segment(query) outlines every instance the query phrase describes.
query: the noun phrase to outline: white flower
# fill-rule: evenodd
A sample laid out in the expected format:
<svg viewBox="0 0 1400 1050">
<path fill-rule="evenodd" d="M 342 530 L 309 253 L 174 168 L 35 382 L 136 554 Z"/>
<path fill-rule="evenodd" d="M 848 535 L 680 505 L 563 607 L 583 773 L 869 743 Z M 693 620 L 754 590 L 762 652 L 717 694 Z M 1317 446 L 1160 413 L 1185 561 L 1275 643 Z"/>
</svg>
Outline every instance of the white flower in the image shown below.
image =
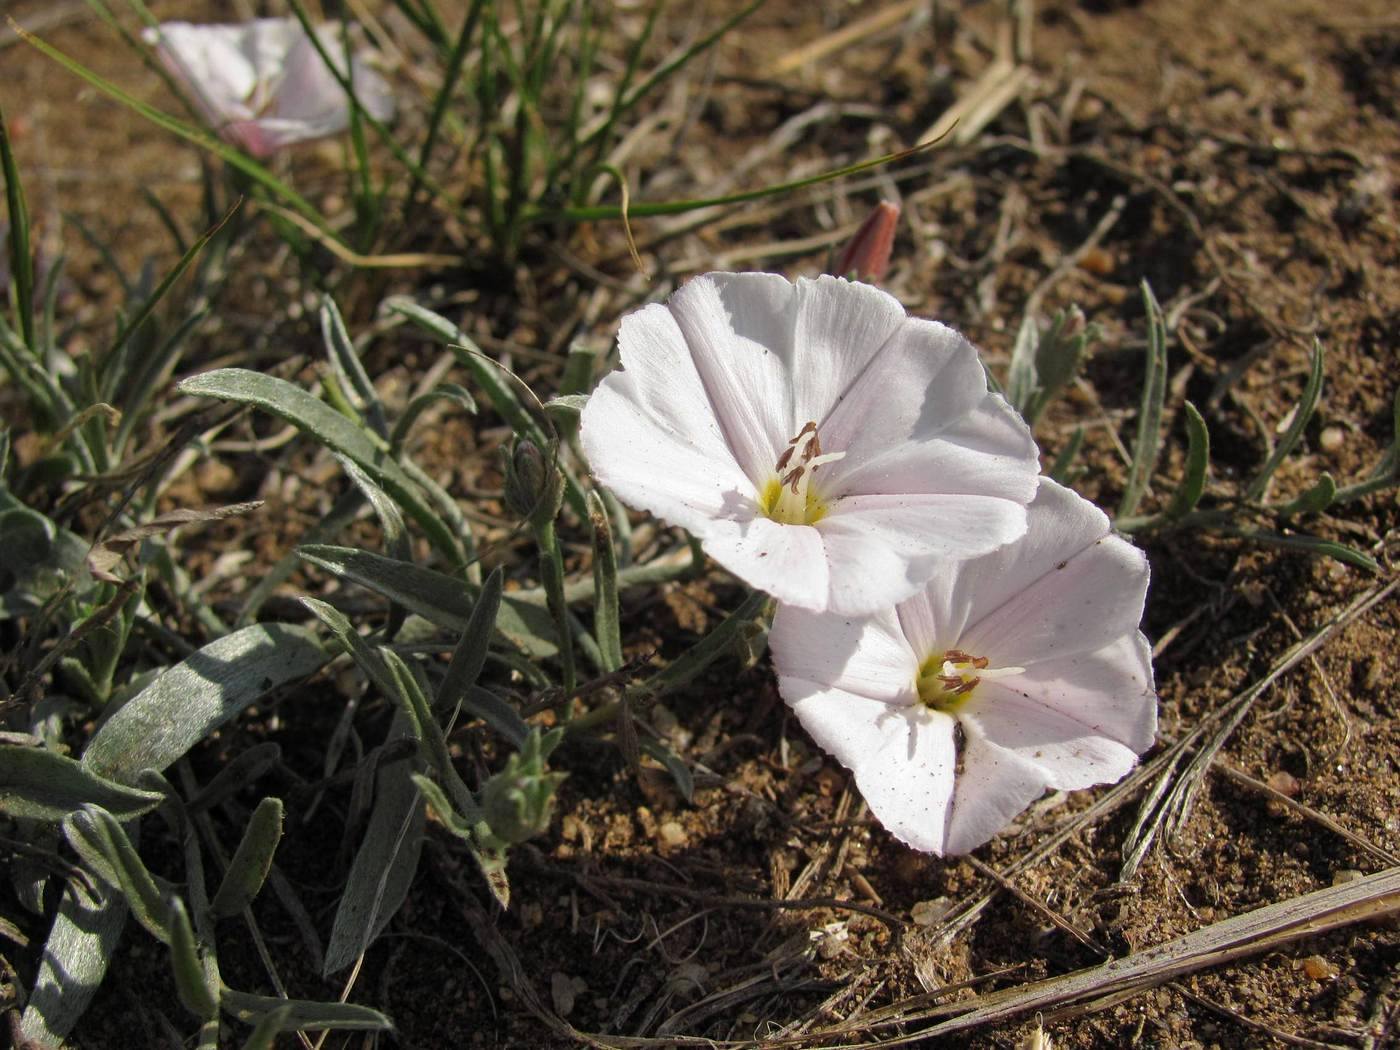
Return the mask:
<svg viewBox="0 0 1400 1050">
<path fill-rule="evenodd" d="M 198 25 L 172 21 L 144 31 L 144 39 L 155 46 L 163 63 L 191 94 L 209 122 L 223 137 L 262 159 L 290 144 L 336 134 L 349 124 L 349 99 L 296 18 L 273 18 L 226 25 Z M 351 62 L 351 83 L 364 110 L 383 121 L 394 113 L 394 100 L 386 82 L 357 58 Z M 344 50 L 339 31 L 326 26 L 318 31 L 320 42 L 343 73 Z"/>
<path fill-rule="evenodd" d="M 779 275 L 713 273 L 690 280 L 664 304 L 652 304 L 624 318 L 618 340 L 623 368 L 605 378 L 582 413 L 582 443 L 596 478 L 626 502 L 691 531 L 719 564 L 786 603 L 810 609 L 866 614 L 911 596 L 947 561 L 981 555 L 1021 536 L 1038 469 L 1036 446 L 1022 421 L 1000 396 L 990 394 L 975 350 L 961 335 L 938 323 L 907 317 L 899 301 L 873 287 L 832 277 L 790 283 Z"/>
<path fill-rule="evenodd" d="M 1046 478 L 1041 480 L 1023 540 L 940 574 L 918 595 L 864 621 L 780 607 L 769 640 L 782 694 L 816 742 L 850 768 L 873 813 L 896 837 L 919 850 L 961 854 L 983 844 L 1047 788 L 1070 790 L 1120 780 L 1153 741 L 1157 717 L 1150 649 L 1139 627 L 1148 581 L 1148 564 L 1140 551 L 1110 532 L 1107 518 L 1092 504 Z"/>
</svg>

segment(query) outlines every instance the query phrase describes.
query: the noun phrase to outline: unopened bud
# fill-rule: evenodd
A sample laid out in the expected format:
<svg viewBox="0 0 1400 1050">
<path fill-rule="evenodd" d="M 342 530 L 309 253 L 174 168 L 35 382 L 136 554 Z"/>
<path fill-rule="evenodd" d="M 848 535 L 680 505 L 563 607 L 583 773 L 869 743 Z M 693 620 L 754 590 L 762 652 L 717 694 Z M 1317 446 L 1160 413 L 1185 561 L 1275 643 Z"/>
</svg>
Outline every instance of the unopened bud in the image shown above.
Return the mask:
<svg viewBox="0 0 1400 1050">
<path fill-rule="evenodd" d="M 505 502 L 513 513 L 532 522 L 554 520 L 562 503 L 563 480 L 559 470 L 529 438 L 519 438 L 505 463 Z"/>
<path fill-rule="evenodd" d="M 557 730 L 543 741 L 537 729 L 532 731 L 521 750 L 508 758 L 505 768 L 488 779 L 481 791 L 481 803 L 485 821 L 494 837 L 507 845 L 517 845 L 547 830 L 551 819 L 554 793 L 567 774 L 546 772 L 544 761 L 561 735 Z"/>
<path fill-rule="evenodd" d="M 868 283 L 879 283 L 884 277 L 889 267 L 900 208 L 893 202 L 881 201 L 849 241 L 836 264 L 835 273 L 839 276 L 850 276 Z"/>
</svg>

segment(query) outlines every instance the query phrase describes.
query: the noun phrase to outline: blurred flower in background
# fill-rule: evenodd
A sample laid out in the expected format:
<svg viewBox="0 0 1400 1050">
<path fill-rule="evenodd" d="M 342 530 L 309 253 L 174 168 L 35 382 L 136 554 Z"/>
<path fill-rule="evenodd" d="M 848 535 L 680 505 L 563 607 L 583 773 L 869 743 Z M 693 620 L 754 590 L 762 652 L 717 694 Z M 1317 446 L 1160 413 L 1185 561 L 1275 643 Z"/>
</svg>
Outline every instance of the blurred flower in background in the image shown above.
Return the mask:
<svg viewBox="0 0 1400 1050">
<path fill-rule="evenodd" d="M 228 141 L 263 159 L 291 144 L 337 134 L 350 125 L 350 99 L 296 18 L 258 19 L 241 24 L 201 25 L 173 21 L 145 31 L 145 40 L 154 46 L 162 62 L 188 92 L 213 128 Z M 357 99 L 365 111 L 380 121 L 391 118 L 396 107 L 389 85 L 357 55 L 349 64 L 349 77 Z M 318 30 L 318 40 L 342 76 L 346 75 L 345 48 L 338 32 L 330 26 Z"/>
</svg>

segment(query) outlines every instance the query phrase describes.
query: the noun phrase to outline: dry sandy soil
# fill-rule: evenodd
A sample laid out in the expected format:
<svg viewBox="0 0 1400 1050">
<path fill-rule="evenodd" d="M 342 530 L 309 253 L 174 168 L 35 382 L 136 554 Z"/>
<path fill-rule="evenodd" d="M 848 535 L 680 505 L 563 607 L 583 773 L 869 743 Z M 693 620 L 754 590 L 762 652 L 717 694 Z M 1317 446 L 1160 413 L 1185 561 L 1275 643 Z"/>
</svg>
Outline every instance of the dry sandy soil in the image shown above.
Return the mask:
<svg viewBox="0 0 1400 1050">
<path fill-rule="evenodd" d="M 1392 591 L 1327 635 L 1321 646 L 1243 707 L 1236 701 L 1299 641 L 1395 578 L 1397 499 L 1392 489 L 1306 523 L 1377 558 L 1381 574 L 1201 531 L 1144 537 L 1155 575 L 1144 628 L 1156 645 L 1162 736 L 1145 772 L 1122 787 L 1048 797 L 972 860 L 914 855 L 871 820 L 842 769 L 817 751 L 777 698 L 769 666 L 724 667 L 646 716 L 699 773 L 692 804 L 657 770 L 634 775 L 606 740 L 562 753 L 566 781 L 551 832 L 512 856 L 512 909 L 495 913 L 457 841 L 434 831 L 405 909 L 366 957 L 350 997 L 390 1013 L 405 1047 L 567 1046 L 584 1037 L 695 1037 L 843 1046 L 918 1035 L 938 1006 L 1143 951 L 1234 916 L 1395 866 L 1400 849 L 1400 605 Z M 1037 3 L 1008 104 L 960 123 L 945 146 L 876 175 L 725 213 L 695 232 L 670 219 L 637 223 L 653 284 L 634 273 L 613 225 L 568 230 L 512 273 L 409 273 L 344 285 L 351 326 L 365 324 L 390 286 L 455 298 L 466 326 L 548 392 L 562 347 L 574 336 L 606 348 L 619 314 L 661 283 L 706 268 L 774 268 L 812 274 L 877 195 L 898 196 L 905 211 L 888 286 L 912 310 L 960 325 L 1001 372 L 1028 300 L 1043 313 L 1077 302 L 1105 334 L 1085 378 L 1039 427 L 1048 458 L 1085 426 L 1080 491 L 1110 507 L 1118 500 L 1141 380 L 1144 319 L 1136 284 L 1146 277 L 1172 320 L 1167 450 L 1153 500 L 1169 495 L 1184 461 L 1183 398 L 1202 408 L 1214 441 L 1210 500 L 1229 498 L 1260 464 L 1302 388 L 1314 336 L 1328 352 L 1322 405 L 1271 495 L 1294 496 L 1324 469 L 1347 481 L 1364 477 L 1389 443 L 1400 346 L 1400 15 L 1387 0 L 1086 0 Z M 757 185 L 917 142 L 993 65 L 1002 18 L 1000 4 L 773 3 L 657 103 L 658 120 L 626 161 L 639 200 Z M 1400 1046 L 1400 938 L 1393 917 L 1312 936 L 1105 1001 L 1040 1015 L 1056 1047 Z M 197 157 L 6 38 L 0 92 L 45 235 L 73 214 L 135 265 L 162 243 L 142 187 L 191 216 L 199 198 Z M 345 784 L 303 825 L 304 787 L 322 776 L 320 743 L 339 717 L 345 683 L 329 680 L 293 692 L 200 750 L 194 767 L 205 778 L 252 741 L 279 741 L 285 766 L 257 788 L 287 797 L 290 833 L 278 858 L 324 937 L 344 874 Z M 186 541 L 196 572 L 226 550 L 252 549 L 259 565 L 288 548 L 340 483 L 322 456 L 296 445 L 207 464 L 170 493 L 187 504 L 268 498 L 263 515 Z M 189 364 L 317 357 L 316 334 L 287 310 L 305 295 L 266 239 L 251 246 L 228 315 Z M 175 1046 L 163 1016 L 187 1032 L 160 946 L 133 928 L 72 1045 L 85 1048 Z M 738 602 L 740 591 L 714 575 L 624 598 L 628 652 L 674 656 Z M 1171 744 L 1240 711 L 1183 824 L 1124 877 L 1124 848 L 1154 783 L 1174 779 Z M 499 511 L 493 420 L 445 419 L 422 438 L 418 459 L 485 513 Z M 8 5 L 36 24 L 59 11 L 47 38 L 153 100 L 160 85 L 87 14 L 38 3 Z M 289 987 L 306 998 L 335 998 L 290 918 L 269 898 L 257 910 Z M 71 307 L 100 329 L 114 283 L 69 226 Z M 422 343 L 373 345 L 370 365 L 387 391 L 404 390 L 435 358 Z M 1034 1046 L 1035 1011 L 919 1045 L 989 1047 Z M 258 958 L 229 931 L 222 962 L 230 983 L 261 986 Z M 706 3 L 670 14 L 663 36 L 677 40 L 728 7 Z M 299 185 L 334 193 L 314 148 L 291 161 Z M 358 716 L 363 738 L 378 740 L 390 710 L 375 699 Z M 526 567 L 526 547 L 501 529 L 492 559 Z M 286 592 L 319 591 L 375 606 L 308 574 Z M 33 972 L 35 950 L 0 944 L 22 979 Z M 200 7 L 155 3 L 166 18 Z M 482 754 L 463 736 L 464 769 Z M 340 1034 L 328 1047 L 372 1045 Z M 16 919 L 42 940 L 42 919 Z M 209 597 L 237 597 L 232 578 Z"/>
</svg>

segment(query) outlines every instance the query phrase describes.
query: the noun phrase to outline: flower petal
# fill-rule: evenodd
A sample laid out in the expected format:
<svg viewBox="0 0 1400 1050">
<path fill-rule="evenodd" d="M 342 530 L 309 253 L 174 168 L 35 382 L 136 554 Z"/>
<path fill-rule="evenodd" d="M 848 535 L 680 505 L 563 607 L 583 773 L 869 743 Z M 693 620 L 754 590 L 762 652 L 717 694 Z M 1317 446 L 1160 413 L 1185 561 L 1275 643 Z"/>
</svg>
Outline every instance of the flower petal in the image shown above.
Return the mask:
<svg viewBox="0 0 1400 1050">
<path fill-rule="evenodd" d="M 856 380 L 844 392 L 821 425 L 823 444 L 831 450 L 845 450 L 851 462 L 866 463 L 911 441 L 924 441 L 938 436 L 970 414 L 978 411 L 989 398 L 984 371 L 973 346 L 955 330 L 934 321 L 905 317 Z M 1036 460 L 1036 447 L 1024 422 L 1013 412 L 996 412 L 994 422 L 1007 433 L 995 435 L 995 450 L 1028 462 Z M 912 491 L 926 491 L 927 480 L 922 478 L 920 486 Z M 1033 496 L 1033 489 L 1025 494 L 1024 503 Z M 883 491 L 861 487 L 856 491 Z"/>
<path fill-rule="evenodd" d="M 703 398 L 698 401 L 681 396 L 666 401 L 650 400 L 639 379 L 647 373 L 640 370 L 614 372 L 595 390 L 582 414 L 580 438 L 595 477 L 625 501 L 703 536 L 712 522 L 725 519 L 746 520 L 756 515 L 756 493 L 717 433 L 717 426 Z"/>
<path fill-rule="evenodd" d="M 988 496 L 915 494 L 854 496 L 839 500 L 818 524 L 832 569 L 830 596 L 825 608 L 847 615 L 867 614 L 900 602 L 917 592 L 937 569 L 952 560 L 970 557 L 1016 539 L 1025 529 L 1025 508 L 1020 503 Z"/>
<path fill-rule="evenodd" d="M 956 790 L 943 851 L 949 854 L 965 854 L 990 840 L 1027 806 L 1043 794 L 1047 785 L 1044 771 L 1010 751 L 995 747 L 982 738 L 974 724 L 964 723 L 965 729 L 962 769 L 957 778 Z"/>
<path fill-rule="evenodd" d="M 797 430 L 792 418 L 789 375 L 796 291 L 782 276 L 768 274 L 705 274 L 684 284 L 666 304 L 687 345 L 693 366 L 734 456 L 757 486 L 772 476 L 779 453 Z M 622 322 L 625 332 L 631 317 Z"/>
<path fill-rule="evenodd" d="M 942 853 L 954 785 L 955 755 L 953 718 L 918 705 L 898 707 L 837 689 L 827 689 L 799 679 L 781 679 L 780 688 L 806 730 L 819 745 L 853 771 L 858 786 L 875 816 L 896 838 L 917 849 Z"/>
<path fill-rule="evenodd" d="M 318 137 L 343 130 L 349 123 L 349 99 L 341 85 L 328 68 L 310 39 L 303 33 L 288 52 L 276 89 L 273 116 L 292 123 L 303 123 L 306 127 L 304 138 Z M 384 80 L 363 62 L 351 56 L 352 87 L 360 103 L 375 119 L 386 120 L 393 115 L 394 104 L 393 96 Z M 325 28 L 318 31 L 320 42 L 342 76 L 345 70 L 345 46 L 338 31 Z"/>
<path fill-rule="evenodd" d="M 790 381 L 793 388 L 793 420 L 799 426 L 809 420 L 821 425 L 879 353 L 886 342 L 906 320 L 905 308 L 894 297 L 869 285 L 823 275 L 813 280 L 799 279 L 796 286 L 797 304 L 790 362 Z M 823 432 L 823 443 L 831 447 Z"/>
<path fill-rule="evenodd" d="M 866 404 L 863 410 L 867 423 L 847 448 L 847 457 L 831 465 L 831 475 L 823 482 L 838 494 L 944 493 L 996 496 L 1026 506 L 1037 495 L 1038 451 L 1031 434 L 1014 410 L 998 395 L 982 392 L 967 401 L 961 414 L 948 420 L 918 420 L 909 438 L 895 440 L 891 428 L 889 444 L 878 445 L 873 438 L 886 428 L 885 417 L 897 414 L 897 405 Z M 884 380 L 886 387 L 902 385 L 902 379 L 892 383 L 888 376 Z"/>
<path fill-rule="evenodd" d="M 828 567 L 820 536 L 812 527 L 781 524 L 761 516 L 745 521 L 712 520 L 703 530 L 695 530 L 706 552 L 719 563 L 754 587 L 766 591 L 781 602 L 810 607 L 822 601 L 829 587 Z"/>
<path fill-rule="evenodd" d="M 1120 743 L 1139 754 L 1151 747 L 1156 733 L 1157 711 L 1150 646 L 1141 632 L 1135 630 L 1099 650 L 1040 661 L 1021 674 L 998 683 L 1028 695 L 1034 701 L 1082 723 L 1092 731 Z"/>
<path fill-rule="evenodd" d="M 143 38 L 155 47 L 163 64 L 190 94 L 211 124 L 218 128 L 232 119 L 246 119 L 253 115 L 246 103 L 253 93 L 258 80 L 258 71 L 247 46 L 254 37 L 254 23 L 247 27 L 238 25 L 196 25 L 186 22 L 168 22 L 143 30 Z"/>
<path fill-rule="evenodd" d="M 769 638 L 769 647 L 777 674 L 782 678 L 802 679 L 888 703 L 907 705 L 917 701 L 914 685 L 919 665 L 891 610 L 863 620 L 815 613 L 785 603 L 778 608 Z"/>
<path fill-rule="evenodd" d="M 992 657 L 994 666 L 1030 666 L 1040 660 L 1094 651 L 1137 628 L 1144 605 L 1149 573 L 1146 557 L 1128 542 L 1109 534 L 1106 516 L 1085 499 L 1045 478 L 1030 509 L 1027 537 L 1013 546 L 961 567 L 955 584 L 968 608 L 968 625 L 959 642 L 968 651 Z"/>
<path fill-rule="evenodd" d="M 990 747 L 1011 752 L 1040 769 L 1048 786 L 1064 790 L 1073 790 L 1119 780 L 1137 763 L 1136 752 L 1075 718 L 1040 702 L 1018 688 L 1017 677 L 982 683 L 957 715 L 966 729 L 975 725 Z"/>
</svg>

